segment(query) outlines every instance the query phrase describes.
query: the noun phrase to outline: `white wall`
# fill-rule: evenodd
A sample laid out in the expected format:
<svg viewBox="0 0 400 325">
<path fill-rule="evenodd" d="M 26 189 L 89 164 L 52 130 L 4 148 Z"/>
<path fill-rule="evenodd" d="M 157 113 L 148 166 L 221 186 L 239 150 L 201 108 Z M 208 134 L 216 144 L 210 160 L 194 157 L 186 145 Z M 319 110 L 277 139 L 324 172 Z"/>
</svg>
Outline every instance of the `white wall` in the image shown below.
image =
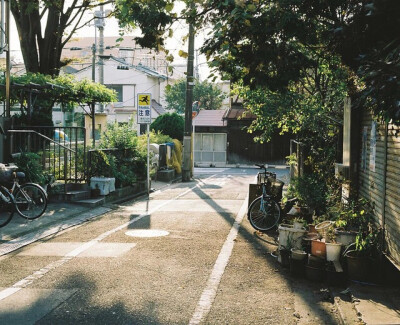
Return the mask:
<svg viewBox="0 0 400 325">
<path fill-rule="evenodd" d="M 104 70 L 104 85 L 122 85 L 123 89 L 123 97 L 122 102 L 109 104 L 105 106 L 109 121 L 127 122 L 130 118 L 134 117 L 134 124 L 136 124 L 136 109 L 137 93 L 150 93 L 153 99 L 164 104 L 161 100 L 165 97 L 164 94 L 166 83 L 167 82 L 159 79 L 160 78 L 150 76 L 143 72 L 132 68 L 125 70 L 117 69 L 118 65 L 122 65 L 118 62 L 113 60 L 105 60 L 103 68 Z M 81 79 L 85 78 L 90 79 L 92 78 L 92 69 L 90 68 L 81 71 L 76 74 L 77 79 Z M 99 66 L 96 66 L 95 80 L 99 83 Z M 115 109 L 123 109 L 123 112 L 116 112 Z"/>
</svg>

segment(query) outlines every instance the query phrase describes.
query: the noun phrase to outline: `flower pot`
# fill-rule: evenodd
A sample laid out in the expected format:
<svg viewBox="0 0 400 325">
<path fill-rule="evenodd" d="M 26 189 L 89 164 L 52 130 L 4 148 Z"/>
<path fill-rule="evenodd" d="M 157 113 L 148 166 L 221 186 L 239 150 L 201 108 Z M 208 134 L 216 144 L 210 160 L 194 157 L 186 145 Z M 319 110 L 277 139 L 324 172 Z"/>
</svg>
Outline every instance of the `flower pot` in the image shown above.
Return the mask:
<svg viewBox="0 0 400 325">
<path fill-rule="evenodd" d="M 322 238 L 326 238 L 328 230 L 333 227 L 334 222 L 327 220 L 329 221 L 324 221 L 316 225 L 315 228 L 316 230 Z"/>
<path fill-rule="evenodd" d="M 319 268 L 323 268 L 325 264 L 325 260 L 322 258 L 309 254 L 308 257 L 308 265 L 312 267 Z"/>
<path fill-rule="evenodd" d="M 308 280 L 316 282 L 322 282 L 324 279 L 325 271 L 323 268 L 319 268 L 313 267 L 309 265 L 306 265 L 305 268 L 305 273 Z"/>
<path fill-rule="evenodd" d="M 303 229 L 296 229 L 291 225 L 282 224 L 278 226 L 279 238 L 279 247 L 289 248 L 301 249 L 302 247 L 302 238 L 306 233 L 307 231 Z"/>
<path fill-rule="evenodd" d="M 293 224 L 293 228 L 296 229 L 303 229 L 303 224 L 302 222 L 294 221 Z"/>
<path fill-rule="evenodd" d="M 344 287 L 346 284 L 346 277 L 344 272 L 336 272 L 335 268 L 333 266 L 329 266 L 326 270 L 326 280 L 329 286 L 335 286 Z"/>
<path fill-rule="evenodd" d="M 364 282 L 368 282 L 372 281 L 373 275 L 373 269 L 374 269 L 372 260 L 368 257 L 363 256 L 359 256 L 356 251 L 348 251 L 346 254 L 347 269 L 348 277 L 349 279 Z"/>
<path fill-rule="evenodd" d="M 325 258 L 326 256 L 326 245 L 324 241 L 316 240 L 312 240 L 311 243 L 311 254 L 318 257 Z"/>
<path fill-rule="evenodd" d="M 290 261 L 290 271 L 292 275 L 297 276 L 303 276 L 305 271 L 305 259 L 303 260 L 298 260 L 291 258 Z"/>
<path fill-rule="evenodd" d="M 326 257 L 327 261 L 338 261 L 340 258 L 341 251 L 342 245 L 341 243 L 326 243 Z"/>
<path fill-rule="evenodd" d="M 290 263 L 290 250 L 286 249 L 280 249 L 279 251 L 278 262 L 280 262 L 283 267 L 289 267 Z"/>
<path fill-rule="evenodd" d="M 294 249 L 292 247 L 291 252 L 291 259 L 293 260 L 297 260 L 304 261 L 306 259 L 307 255 L 307 254 L 304 250 Z"/>
<path fill-rule="evenodd" d="M 347 246 L 355 242 L 357 233 L 353 231 L 348 231 L 337 229 L 335 230 L 336 240 L 339 242 L 343 244 L 343 246 Z"/>
<path fill-rule="evenodd" d="M 315 230 L 315 225 L 310 224 L 308 225 L 309 231 L 309 233 L 317 233 L 316 228 Z"/>
</svg>

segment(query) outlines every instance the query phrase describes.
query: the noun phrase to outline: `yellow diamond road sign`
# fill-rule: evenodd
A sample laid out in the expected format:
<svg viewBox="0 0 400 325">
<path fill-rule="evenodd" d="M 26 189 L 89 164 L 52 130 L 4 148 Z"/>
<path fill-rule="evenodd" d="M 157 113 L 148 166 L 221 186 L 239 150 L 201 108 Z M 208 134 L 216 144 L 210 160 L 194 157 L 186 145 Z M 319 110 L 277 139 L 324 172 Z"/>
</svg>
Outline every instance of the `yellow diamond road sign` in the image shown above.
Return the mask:
<svg viewBox="0 0 400 325">
<path fill-rule="evenodd" d="M 140 124 L 150 124 L 151 122 L 151 94 L 149 93 L 139 93 L 138 95 L 137 118 L 137 123 Z"/>
</svg>

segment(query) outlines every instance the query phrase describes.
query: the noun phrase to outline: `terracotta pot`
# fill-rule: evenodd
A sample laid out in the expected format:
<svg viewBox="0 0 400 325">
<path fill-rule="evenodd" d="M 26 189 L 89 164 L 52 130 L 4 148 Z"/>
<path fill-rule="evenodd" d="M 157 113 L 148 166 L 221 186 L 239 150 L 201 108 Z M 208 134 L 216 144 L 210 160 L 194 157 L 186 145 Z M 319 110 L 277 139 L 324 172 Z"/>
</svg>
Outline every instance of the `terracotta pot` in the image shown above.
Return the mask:
<svg viewBox="0 0 400 325">
<path fill-rule="evenodd" d="M 318 257 L 325 258 L 326 256 L 326 246 L 325 242 L 318 240 L 312 240 L 311 243 L 311 254 Z"/>
<path fill-rule="evenodd" d="M 317 233 L 316 228 L 315 230 L 315 225 L 308 224 L 310 225 L 308 225 L 309 229 L 309 233 Z"/>
</svg>

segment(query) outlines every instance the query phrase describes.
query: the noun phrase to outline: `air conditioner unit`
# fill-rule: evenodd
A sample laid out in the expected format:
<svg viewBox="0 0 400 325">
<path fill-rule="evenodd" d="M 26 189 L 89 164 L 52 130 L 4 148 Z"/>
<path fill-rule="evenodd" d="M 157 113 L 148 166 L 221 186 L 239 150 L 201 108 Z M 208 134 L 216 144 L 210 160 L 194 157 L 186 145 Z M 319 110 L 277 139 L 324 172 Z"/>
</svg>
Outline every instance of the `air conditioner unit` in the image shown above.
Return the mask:
<svg viewBox="0 0 400 325">
<path fill-rule="evenodd" d="M 343 163 L 336 163 L 335 166 L 335 177 L 338 178 L 346 180 L 349 180 L 350 178 L 350 166 L 342 164 Z"/>
</svg>

